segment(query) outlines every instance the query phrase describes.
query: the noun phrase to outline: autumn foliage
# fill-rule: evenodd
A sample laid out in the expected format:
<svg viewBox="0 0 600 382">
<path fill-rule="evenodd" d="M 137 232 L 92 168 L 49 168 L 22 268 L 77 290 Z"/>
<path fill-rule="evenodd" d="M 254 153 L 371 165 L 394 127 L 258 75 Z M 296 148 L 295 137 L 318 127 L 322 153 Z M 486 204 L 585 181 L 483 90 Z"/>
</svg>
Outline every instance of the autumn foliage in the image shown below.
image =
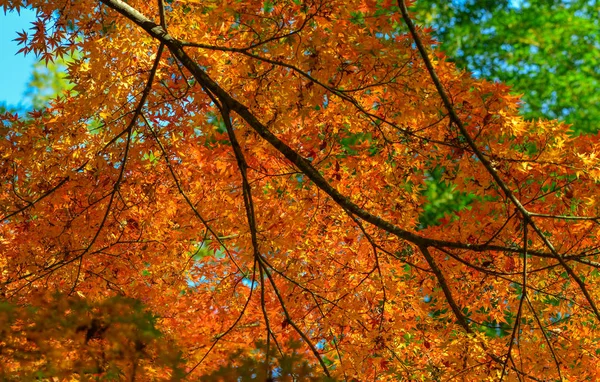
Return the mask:
<svg viewBox="0 0 600 382">
<path fill-rule="evenodd" d="M 4 114 L 0 128 L 0 375 L 9 380 L 56 377 L 66 380 L 214 380 L 252 369 L 250 377 L 355 380 L 595 380 L 599 370 L 600 283 L 598 241 L 600 190 L 599 143 L 596 136 L 572 138 L 566 126 L 554 121 L 525 121 L 518 116 L 519 99 L 503 84 L 475 80 L 446 61 L 425 30 L 414 27 L 402 1 L 296 0 L 283 1 L 107 0 L 0 0 L 5 9 L 17 10 L 26 5 L 38 10 L 38 19 L 33 28 L 18 35 L 24 49 L 50 61 L 76 51 L 68 66 L 68 78 L 75 86 L 44 108 L 25 115 Z M 421 214 L 433 202 L 425 197 L 435 172 L 456 197 L 468 197 L 468 206 L 442 211 L 434 224 L 424 224 Z"/>
</svg>

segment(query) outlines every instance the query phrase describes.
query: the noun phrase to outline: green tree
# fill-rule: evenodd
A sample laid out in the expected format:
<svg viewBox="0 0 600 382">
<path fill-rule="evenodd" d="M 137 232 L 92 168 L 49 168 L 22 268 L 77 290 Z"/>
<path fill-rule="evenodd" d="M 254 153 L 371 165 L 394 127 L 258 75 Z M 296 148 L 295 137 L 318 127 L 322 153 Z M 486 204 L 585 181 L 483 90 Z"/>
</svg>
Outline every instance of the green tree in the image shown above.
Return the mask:
<svg viewBox="0 0 600 382">
<path fill-rule="evenodd" d="M 433 33 L 441 43 L 441 49 L 460 67 L 470 71 L 478 76 L 512 85 L 512 92 L 521 94 L 524 102 L 521 112 L 526 118 L 561 119 L 572 125 L 572 131 L 577 134 L 594 133 L 600 130 L 600 110 L 596 107 L 600 102 L 600 96 L 597 91 L 600 87 L 600 29 L 598 18 L 600 9 L 598 0 L 535 0 L 531 1 L 509 0 L 494 1 L 486 0 L 418 0 L 412 8 L 420 24 L 434 27 Z M 472 201 L 472 196 L 455 193 L 452 184 L 443 181 L 443 169 L 437 169 L 431 176 L 423 195 L 427 201 L 419 222 L 425 227 L 438 224 L 454 216 L 454 212 L 462 209 Z"/>
<path fill-rule="evenodd" d="M 597 106 L 600 102 L 600 38 L 600 2 L 596 0 L 457 0 L 419 0 L 413 8 L 421 24 L 431 26 L 435 29 L 434 34 L 441 43 L 441 49 L 460 66 L 479 76 L 513 85 L 513 92 L 523 94 L 522 99 L 525 103 L 522 112 L 526 118 L 538 118 L 561 119 L 573 125 L 572 130 L 577 134 L 597 132 L 600 128 L 600 110 Z"/>
<path fill-rule="evenodd" d="M 8 104 L 4 101 L 0 101 L 0 112 L 4 112 L 8 111 L 24 113 L 33 109 L 43 109 L 51 99 L 61 96 L 66 91 L 72 89 L 73 85 L 69 80 L 66 73 L 68 63 L 74 57 L 66 57 L 64 58 L 58 58 L 54 61 L 47 62 L 43 61 L 36 62 L 31 69 L 31 76 L 28 83 L 19 105 Z"/>
<path fill-rule="evenodd" d="M 70 90 L 73 86 L 66 76 L 67 63 L 73 58 L 61 58 L 51 62 L 39 61 L 34 64 L 31 77 L 24 95 L 26 105 L 30 105 L 35 109 L 43 108 L 49 100 L 61 95 L 66 90 Z"/>
</svg>

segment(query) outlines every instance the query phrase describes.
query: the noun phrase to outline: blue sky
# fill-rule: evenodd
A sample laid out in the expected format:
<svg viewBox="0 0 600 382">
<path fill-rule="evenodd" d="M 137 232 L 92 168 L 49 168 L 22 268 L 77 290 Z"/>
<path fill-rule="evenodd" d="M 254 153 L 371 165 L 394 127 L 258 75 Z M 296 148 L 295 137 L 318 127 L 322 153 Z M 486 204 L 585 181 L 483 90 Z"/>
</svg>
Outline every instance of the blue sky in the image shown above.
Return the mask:
<svg viewBox="0 0 600 382">
<path fill-rule="evenodd" d="M 19 48 L 14 40 L 17 36 L 16 31 L 27 30 L 31 27 L 31 23 L 35 17 L 35 13 L 26 9 L 21 9 L 20 15 L 15 12 L 9 12 L 5 15 L 1 10 L 0 13 L 0 76 L 2 84 L 0 87 L 0 104 L 17 105 L 22 101 L 24 92 L 32 71 L 32 66 L 36 59 L 32 53 L 25 57 L 22 53 L 15 55 Z"/>
</svg>

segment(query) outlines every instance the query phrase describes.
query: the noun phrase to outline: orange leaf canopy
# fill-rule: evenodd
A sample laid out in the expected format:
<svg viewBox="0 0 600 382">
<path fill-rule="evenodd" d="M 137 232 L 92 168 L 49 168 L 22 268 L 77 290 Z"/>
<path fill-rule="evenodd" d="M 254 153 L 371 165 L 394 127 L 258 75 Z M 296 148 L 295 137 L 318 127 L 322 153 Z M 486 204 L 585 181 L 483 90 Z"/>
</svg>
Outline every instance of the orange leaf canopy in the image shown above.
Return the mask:
<svg viewBox="0 0 600 382">
<path fill-rule="evenodd" d="M 550 121 L 525 121 L 517 115 L 518 101 L 504 85 L 474 79 L 444 60 L 425 31 L 413 28 L 402 2 L 329 0 L 249 1 L 117 0 L 41 1 L 0 0 L 4 10 L 30 6 L 39 12 L 32 33 L 19 35 L 25 50 L 49 61 L 74 51 L 67 73 L 75 87 L 27 117 L 7 113 L 2 116 L 0 147 L 0 308 L 0 371 L 6 376 L 68 376 L 82 380 L 100 376 L 144 380 L 185 378 L 193 380 L 223 367 L 232 353 L 258 362 L 270 378 L 279 376 L 275 358 L 297 351 L 313 366 L 307 374 L 345 380 L 477 380 L 501 378 L 594 379 L 598 371 L 599 334 L 598 181 L 600 176 L 596 136 L 571 138 L 565 125 Z M 469 194 L 470 205 L 429 226 L 420 221 L 435 171 L 456 198 Z M 160 356 L 171 346 L 181 349 L 181 358 Z M 140 313 L 139 300 L 152 318 Z"/>
</svg>

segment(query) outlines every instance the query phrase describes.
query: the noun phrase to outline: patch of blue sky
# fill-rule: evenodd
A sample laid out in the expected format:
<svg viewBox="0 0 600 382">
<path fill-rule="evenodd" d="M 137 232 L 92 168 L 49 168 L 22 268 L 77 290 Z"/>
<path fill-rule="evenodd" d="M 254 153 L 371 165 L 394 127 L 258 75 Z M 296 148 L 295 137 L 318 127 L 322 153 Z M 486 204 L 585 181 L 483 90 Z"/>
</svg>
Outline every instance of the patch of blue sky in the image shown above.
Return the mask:
<svg viewBox="0 0 600 382">
<path fill-rule="evenodd" d="M 35 19 L 35 12 L 27 9 L 21 9 L 20 13 L 14 12 L 0 13 L 0 73 L 2 84 L 0 87 L 0 104 L 13 107 L 27 107 L 24 94 L 31 76 L 33 65 L 37 60 L 33 54 L 23 55 L 22 53 L 16 54 L 21 47 L 14 41 L 18 36 L 16 31 L 28 30 Z"/>
</svg>

